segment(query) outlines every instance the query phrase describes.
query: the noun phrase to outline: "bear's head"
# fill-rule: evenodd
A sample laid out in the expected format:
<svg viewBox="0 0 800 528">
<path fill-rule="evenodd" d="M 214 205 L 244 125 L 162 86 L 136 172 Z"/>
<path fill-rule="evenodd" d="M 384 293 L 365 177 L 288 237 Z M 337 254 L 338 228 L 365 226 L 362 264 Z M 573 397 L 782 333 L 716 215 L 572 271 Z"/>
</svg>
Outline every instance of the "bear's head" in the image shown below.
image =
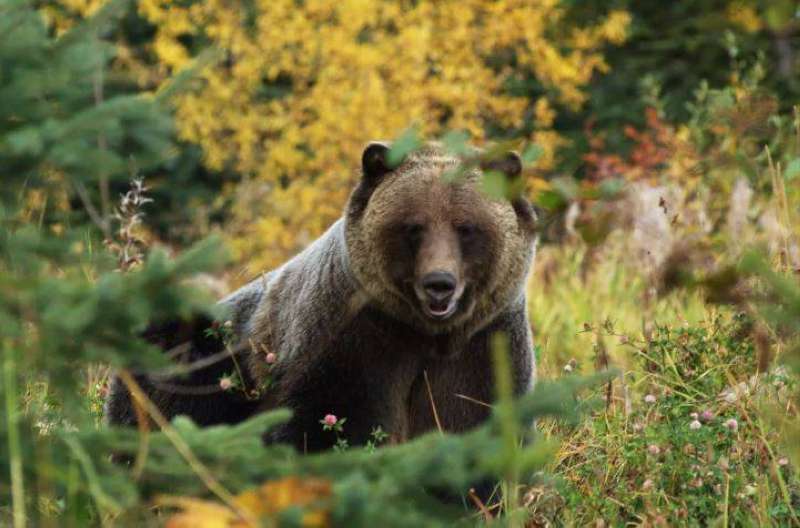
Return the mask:
<svg viewBox="0 0 800 528">
<path fill-rule="evenodd" d="M 450 333 L 473 334 L 522 295 L 536 246 L 535 214 L 530 204 L 521 196 L 510 201 L 490 198 L 481 189 L 482 170 L 495 170 L 513 181 L 521 177 L 521 159 L 514 153 L 478 164 L 449 153 L 434 142 L 408 155 L 394 168 L 387 161 L 390 149 L 386 143 L 372 142 L 363 151 L 361 180 L 351 195 L 346 212 L 346 241 L 351 270 L 372 303 L 383 311 L 431 335 Z"/>
</svg>

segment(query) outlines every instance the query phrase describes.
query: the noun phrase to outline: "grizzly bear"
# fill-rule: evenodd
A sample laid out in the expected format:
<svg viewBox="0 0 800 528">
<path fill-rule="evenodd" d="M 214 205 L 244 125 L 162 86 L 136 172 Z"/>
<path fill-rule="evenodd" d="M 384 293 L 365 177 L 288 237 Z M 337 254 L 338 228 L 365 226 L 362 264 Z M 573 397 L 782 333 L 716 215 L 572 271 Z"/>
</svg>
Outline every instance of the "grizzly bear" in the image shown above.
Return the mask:
<svg viewBox="0 0 800 528">
<path fill-rule="evenodd" d="M 527 319 L 525 287 L 536 247 L 536 216 L 530 204 L 522 197 L 506 200 L 492 198 L 481 192 L 482 173 L 491 169 L 514 181 L 521 177 L 521 159 L 514 153 L 478 164 L 452 154 L 431 142 L 406 156 L 397 166 L 389 166 L 390 145 L 373 141 L 362 153 L 362 174 L 341 218 L 310 246 L 281 267 L 262 275 L 221 301 L 228 310 L 230 322 L 217 329 L 229 329 L 233 343 L 226 345 L 209 320 L 179 321 L 153 325 L 144 335 L 189 368 L 182 376 L 136 375 L 139 385 L 168 419 L 183 413 L 202 425 L 239 422 L 256 413 L 283 406 L 293 410 L 291 420 L 266 434 L 267 442 L 287 442 L 308 453 L 331 447 L 337 439 L 319 423 L 328 414 L 347 419 L 339 436 L 352 445 L 365 444 L 377 426 L 400 442 L 439 427 L 450 432 L 466 431 L 488 418 L 494 387 L 489 343 L 493 333 L 504 332 L 509 338 L 515 392 L 520 394 L 531 388 L 535 375 L 531 333 Z M 111 424 L 135 424 L 137 417 L 125 384 L 115 378 L 105 411 Z M 221 386 L 220 379 L 236 372 L 236 387 Z"/>
</svg>

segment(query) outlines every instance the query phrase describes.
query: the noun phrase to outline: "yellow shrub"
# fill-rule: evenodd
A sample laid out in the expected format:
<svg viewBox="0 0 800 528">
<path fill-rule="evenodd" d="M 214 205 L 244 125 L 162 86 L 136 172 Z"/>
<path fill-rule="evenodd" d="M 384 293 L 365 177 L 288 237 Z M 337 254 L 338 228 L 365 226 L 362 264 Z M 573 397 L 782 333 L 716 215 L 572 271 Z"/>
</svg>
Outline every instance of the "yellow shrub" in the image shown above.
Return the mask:
<svg viewBox="0 0 800 528">
<path fill-rule="evenodd" d="M 534 116 L 535 129 L 527 141 L 536 141 L 546 150 L 541 163 L 547 163 L 561 138 L 552 132 L 553 101 L 575 107 L 585 100 L 582 90 L 594 72 L 606 69 L 599 45 L 622 42 L 630 18 L 626 12 L 614 12 L 598 26 L 566 30 L 556 27 L 564 13 L 556 0 L 456 0 L 404 2 L 363 0 L 264 0 L 246 3 L 211 0 L 186 6 L 159 0 L 142 0 L 140 12 L 158 27 L 153 50 L 163 64 L 178 69 L 191 58 L 183 43 L 189 36 L 208 40 L 226 50 L 226 60 L 204 72 L 204 88 L 182 96 L 177 103 L 179 131 L 185 139 L 202 144 L 209 168 L 232 166 L 246 177 L 236 218 L 230 229 L 237 254 L 253 264 L 252 272 L 279 264 L 318 234 L 337 217 L 355 179 L 360 149 L 370 139 L 393 137 L 414 122 L 423 135 L 434 135 L 446 129 L 465 129 L 478 144 L 485 139 L 487 123 L 509 130 L 519 129 L 526 115 Z M 509 79 L 538 78 L 549 95 L 536 100 L 511 94 L 505 87 Z"/>
</svg>

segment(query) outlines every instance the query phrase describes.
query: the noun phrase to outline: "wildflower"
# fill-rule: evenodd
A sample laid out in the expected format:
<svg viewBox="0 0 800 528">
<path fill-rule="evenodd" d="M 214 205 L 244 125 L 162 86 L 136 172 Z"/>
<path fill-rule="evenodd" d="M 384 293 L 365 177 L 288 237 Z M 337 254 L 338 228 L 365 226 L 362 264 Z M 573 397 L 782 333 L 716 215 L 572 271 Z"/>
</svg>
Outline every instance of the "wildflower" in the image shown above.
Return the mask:
<svg viewBox="0 0 800 528">
<path fill-rule="evenodd" d="M 229 329 L 232 328 L 233 324 L 231 320 L 226 320 L 223 325 L 224 327 Z"/>
<path fill-rule="evenodd" d="M 738 430 L 738 422 L 736 419 L 732 418 L 725 422 L 725 427 L 729 429 L 733 432 L 737 432 Z"/>
<path fill-rule="evenodd" d="M 755 485 L 749 484 L 745 486 L 744 491 L 746 496 L 752 496 L 756 494 L 757 493 L 757 489 Z"/>
<path fill-rule="evenodd" d="M 692 412 L 691 414 L 690 412 L 690 416 L 693 420 L 697 420 L 699 416 L 700 415 L 696 412 Z"/>
<path fill-rule="evenodd" d="M 336 425 L 337 421 L 338 421 L 336 416 L 332 414 L 327 414 L 324 418 L 323 420 L 326 425 L 331 426 L 331 427 Z"/>
<path fill-rule="evenodd" d="M 655 444 L 652 444 L 647 447 L 648 451 L 651 455 L 656 456 L 660 454 L 660 450 L 659 446 Z"/>
<path fill-rule="evenodd" d="M 648 394 L 644 397 L 644 401 L 647 403 L 652 404 L 656 402 L 656 396 L 652 394 Z"/>
<path fill-rule="evenodd" d="M 696 430 L 700 429 L 702 425 L 701 424 L 697 419 L 695 419 L 689 424 L 689 428 L 692 430 Z"/>
<path fill-rule="evenodd" d="M 700 419 L 705 422 L 709 422 L 714 419 L 714 414 L 709 410 L 704 410 L 700 415 Z"/>
<path fill-rule="evenodd" d="M 227 377 L 222 377 L 219 381 L 219 385 L 222 390 L 225 391 L 229 390 L 233 385 L 231 378 L 226 376 Z"/>
<path fill-rule="evenodd" d="M 573 369 L 572 365 L 568 364 L 566 364 L 563 368 L 564 372 L 569 373 L 570 373 L 574 370 Z"/>
<path fill-rule="evenodd" d="M 788 458 L 784 457 L 782 457 L 776 462 L 781 466 L 786 466 L 790 463 L 789 462 Z"/>
<path fill-rule="evenodd" d="M 269 352 L 266 356 L 266 363 L 271 365 L 275 363 L 277 360 L 277 356 L 274 352 Z"/>
<path fill-rule="evenodd" d="M 654 484 L 654 483 L 651 479 L 647 479 L 643 482 L 642 487 L 642 491 L 647 491 L 653 488 Z"/>
</svg>

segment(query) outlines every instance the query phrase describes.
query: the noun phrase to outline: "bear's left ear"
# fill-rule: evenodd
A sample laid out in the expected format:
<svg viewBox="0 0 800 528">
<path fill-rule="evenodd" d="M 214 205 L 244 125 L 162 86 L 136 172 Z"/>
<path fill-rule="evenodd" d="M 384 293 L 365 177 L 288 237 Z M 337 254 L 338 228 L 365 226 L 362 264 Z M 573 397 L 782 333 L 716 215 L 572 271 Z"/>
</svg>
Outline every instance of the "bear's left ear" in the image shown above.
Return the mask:
<svg viewBox="0 0 800 528">
<path fill-rule="evenodd" d="M 385 142 L 373 141 L 368 144 L 362 154 L 362 175 L 365 180 L 376 181 L 390 171 L 387 160 L 390 149 L 390 145 Z"/>
<path fill-rule="evenodd" d="M 378 186 L 383 176 L 391 171 L 388 162 L 388 156 L 391 147 L 389 143 L 380 141 L 373 141 L 368 144 L 363 151 L 362 156 L 362 176 L 361 180 L 352 193 L 349 202 L 347 209 L 348 217 L 354 220 L 358 218 L 364 211 L 371 195 Z"/>
<path fill-rule="evenodd" d="M 486 160 L 481 163 L 481 169 L 485 171 L 490 170 L 499 172 L 505 174 L 510 180 L 514 180 L 520 176 L 522 171 L 522 161 L 520 155 L 514 151 L 508 151 L 500 157 Z"/>
<path fill-rule="evenodd" d="M 509 151 L 500 157 L 483 161 L 480 168 L 485 171 L 495 171 L 504 174 L 507 179 L 508 185 L 507 189 L 508 197 L 522 225 L 531 230 L 535 229 L 537 216 L 533 208 L 524 195 L 524 182 L 521 177 L 522 171 L 522 161 L 520 156 L 517 152 Z"/>
</svg>

